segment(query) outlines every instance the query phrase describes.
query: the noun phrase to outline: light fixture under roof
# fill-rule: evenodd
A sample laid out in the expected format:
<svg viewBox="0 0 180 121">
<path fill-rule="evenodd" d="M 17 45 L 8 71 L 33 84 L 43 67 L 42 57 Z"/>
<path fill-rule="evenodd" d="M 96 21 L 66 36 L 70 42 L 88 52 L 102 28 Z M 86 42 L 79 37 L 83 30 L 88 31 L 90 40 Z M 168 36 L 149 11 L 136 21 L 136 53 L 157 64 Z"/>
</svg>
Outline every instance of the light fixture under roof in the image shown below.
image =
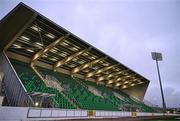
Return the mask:
<svg viewBox="0 0 180 121">
<path fill-rule="evenodd" d="M 53 48 L 53 49 L 50 50 L 50 52 L 56 53 L 57 51 L 57 50 Z"/>
<path fill-rule="evenodd" d="M 68 46 L 70 44 L 65 43 L 67 42 L 62 42 L 61 45 L 64 46 Z"/>
<path fill-rule="evenodd" d="M 84 53 L 81 55 L 88 56 L 88 52 Z"/>
<path fill-rule="evenodd" d="M 113 81 L 111 80 L 109 80 L 108 83 L 109 84 L 113 83 Z"/>
<path fill-rule="evenodd" d="M 64 53 L 59 53 L 60 56 L 65 57 L 68 55 Z"/>
<path fill-rule="evenodd" d="M 28 37 L 23 35 L 24 36 L 19 37 L 23 40 L 28 41 L 31 39 L 29 38 Z"/>
<path fill-rule="evenodd" d="M 105 61 L 100 61 L 97 63 L 103 64 L 104 62 Z"/>
<path fill-rule="evenodd" d="M 127 85 L 123 85 L 122 87 L 123 89 L 127 88 Z"/>
<path fill-rule="evenodd" d="M 115 87 L 116 86 L 117 87 L 121 85 L 120 83 L 116 83 Z"/>
<path fill-rule="evenodd" d="M 85 70 L 82 71 L 84 72 L 89 72 L 89 70 L 87 69 Z"/>
<path fill-rule="evenodd" d="M 96 74 L 97 77 L 100 77 L 102 75 L 100 74 Z"/>
<path fill-rule="evenodd" d="M 74 58 L 71 60 L 75 62 L 78 60 L 78 57 Z"/>
<path fill-rule="evenodd" d="M 109 66 L 109 64 L 108 63 L 104 63 L 103 66 Z"/>
<path fill-rule="evenodd" d="M 57 62 L 57 58 L 53 57 L 52 58 L 48 58 L 51 60 L 55 62 L 56 60 Z"/>
<path fill-rule="evenodd" d="M 92 60 L 96 58 L 94 56 L 91 56 L 88 58 Z"/>
<path fill-rule="evenodd" d="M 35 51 L 31 49 L 26 49 L 27 51 L 33 53 Z"/>
<path fill-rule="evenodd" d="M 35 45 L 37 45 L 41 47 L 43 46 L 43 44 L 39 42 L 35 42 Z"/>
<path fill-rule="evenodd" d="M 54 39 L 56 36 L 50 33 L 48 33 L 44 35 L 46 35 L 46 36 L 52 39 Z"/>
<path fill-rule="evenodd" d="M 114 75 L 110 74 L 106 77 L 109 78 L 113 76 Z"/>
<path fill-rule="evenodd" d="M 95 70 L 96 70 L 100 67 L 96 66 L 94 67 L 91 68 Z"/>
<path fill-rule="evenodd" d="M 119 78 L 115 81 L 119 81 L 123 79 Z"/>
<path fill-rule="evenodd" d="M 134 78 L 136 79 L 131 80 L 134 82 L 138 81 L 138 79 Z"/>
<path fill-rule="evenodd" d="M 71 49 L 69 50 L 76 51 L 80 50 L 75 47 L 71 47 L 73 48 L 69 48 Z"/>
<path fill-rule="evenodd" d="M 35 25 L 34 25 L 30 27 L 32 30 L 33 28 L 33 30 L 38 32 L 39 30 L 39 33 L 42 29 L 39 27 Z"/>
<path fill-rule="evenodd" d="M 23 48 L 21 46 L 17 44 L 13 44 L 13 48 Z"/>
<path fill-rule="evenodd" d="M 132 83 L 131 86 L 134 86 L 136 84 Z"/>
<path fill-rule="evenodd" d="M 69 67 L 73 68 L 77 65 L 73 64 L 68 65 Z"/>
<path fill-rule="evenodd" d="M 123 83 L 126 84 L 130 82 L 126 81 Z"/>
<path fill-rule="evenodd" d="M 121 70 L 118 68 L 114 70 L 117 71 L 117 72 Z"/>
<path fill-rule="evenodd" d="M 64 40 L 64 42 L 68 43 L 69 44 L 71 43 L 67 40 Z"/>
<path fill-rule="evenodd" d="M 104 74 L 111 74 L 109 73 L 111 72 L 108 71 L 104 72 Z"/>
<path fill-rule="evenodd" d="M 78 49 L 80 49 L 80 47 L 76 45 L 73 46 L 76 47 Z"/>
<path fill-rule="evenodd" d="M 44 58 L 48 57 L 46 53 L 45 55 L 42 55 L 43 59 Z"/>
<path fill-rule="evenodd" d="M 132 76 L 128 75 L 125 77 L 128 78 Z"/>
<path fill-rule="evenodd" d="M 83 64 L 85 61 L 86 60 L 82 60 L 78 61 L 79 64 Z"/>
</svg>

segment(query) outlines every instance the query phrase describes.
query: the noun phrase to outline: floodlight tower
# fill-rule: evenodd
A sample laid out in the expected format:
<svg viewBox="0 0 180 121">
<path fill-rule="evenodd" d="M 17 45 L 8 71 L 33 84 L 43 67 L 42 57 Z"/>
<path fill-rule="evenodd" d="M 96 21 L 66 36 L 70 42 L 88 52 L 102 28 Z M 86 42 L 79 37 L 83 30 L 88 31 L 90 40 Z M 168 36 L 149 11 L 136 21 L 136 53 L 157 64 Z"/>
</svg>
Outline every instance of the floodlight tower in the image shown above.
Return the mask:
<svg viewBox="0 0 180 121">
<path fill-rule="evenodd" d="M 162 54 L 160 53 L 155 52 L 151 52 L 152 58 L 152 59 L 156 61 L 156 63 L 158 74 L 160 86 L 161 94 L 162 98 L 163 112 L 164 114 L 166 111 L 166 106 L 164 98 L 163 90 L 162 85 L 161 78 L 160 74 L 158 61 L 162 61 Z"/>
</svg>

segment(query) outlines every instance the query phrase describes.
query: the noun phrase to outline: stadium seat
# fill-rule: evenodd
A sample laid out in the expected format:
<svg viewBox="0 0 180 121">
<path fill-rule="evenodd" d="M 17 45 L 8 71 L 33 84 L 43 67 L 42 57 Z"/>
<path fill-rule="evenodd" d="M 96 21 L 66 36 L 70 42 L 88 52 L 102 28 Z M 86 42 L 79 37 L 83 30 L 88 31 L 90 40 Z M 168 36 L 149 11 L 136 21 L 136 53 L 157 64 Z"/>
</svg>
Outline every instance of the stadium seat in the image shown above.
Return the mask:
<svg viewBox="0 0 180 121">
<path fill-rule="evenodd" d="M 119 110 L 124 110 L 124 106 L 136 107 L 139 111 L 148 112 L 154 112 L 154 109 L 146 105 L 141 102 L 131 98 L 125 93 L 119 90 L 112 89 L 112 88 L 97 84 L 93 82 L 88 81 L 72 77 L 68 75 L 51 70 L 39 67 L 36 68 L 45 79 L 47 75 L 53 79 L 56 79 L 61 86 L 65 89 L 61 92 L 59 92 L 57 88 L 47 87 L 42 80 L 38 78 L 31 68 L 30 65 L 16 60 L 11 59 L 11 62 L 23 84 L 28 92 L 42 92 L 46 93 L 55 94 L 54 100 L 53 105 L 54 103 L 54 107 L 61 108 L 65 108 L 72 109 L 77 108 L 72 103 L 72 102 L 76 104 L 79 108 L 83 109 L 94 110 L 110 110 L 114 111 Z M 99 96 L 95 94 L 89 90 L 89 87 L 91 87 L 98 91 L 100 94 Z M 71 102 L 66 99 L 63 94 L 68 98 Z M 119 96 L 116 95 L 118 94 Z"/>
<path fill-rule="evenodd" d="M 54 71 L 42 68 L 38 68 L 39 72 L 41 72 L 42 75 L 51 75 L 51 76 L 56 78 L 59 82 L 60 83 L 61 83 L 65 90 L 64 91 L 65 94 L 68 95 L 71 100 L 75 100 L 81 109 L 85 109 L 100 110 L 118 110 L 118 108 L 109 101 L 101 97 L 97 96 L 90 92 L 87 88 L 88 87 L 81 84 L 75 79 L 68 75 L 57 72 L 54 72 Z M 101 100 L 100 102 L 98 101 Z"/>
<path fill-rule="evenodd" d="M 19 61 L 13 60 L 11 58 L 11 62 L 15 69 L 18 75 L 21 80 L 27 91 L 28 92 L 30 93 L 35 92 L 41 92 L 46 93 L 55 94 L 54 100 L 53 104 L 54 102 L 54 107 L 63 108 L 67 108 L 72 109 L 76 108 L 69 102 L 68 101 L 68 100 L 64 98 L 62 94 L 60 94 L 58 90 L 54 88 L 46 87 L 46 86 L 43 81 L 38 78 L 31 68 L 30 65 Z"/>
</svg>

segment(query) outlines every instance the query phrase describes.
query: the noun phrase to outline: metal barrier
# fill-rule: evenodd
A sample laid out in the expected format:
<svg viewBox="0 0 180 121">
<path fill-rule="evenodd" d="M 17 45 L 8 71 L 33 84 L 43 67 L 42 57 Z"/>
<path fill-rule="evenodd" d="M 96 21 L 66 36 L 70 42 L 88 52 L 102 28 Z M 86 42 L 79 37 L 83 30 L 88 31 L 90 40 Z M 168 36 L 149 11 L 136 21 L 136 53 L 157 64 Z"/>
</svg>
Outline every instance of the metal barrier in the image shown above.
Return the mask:
<svg viewBox="0 0 180 121">
<path fill-rule="evenodd" d="M 27 118 L 65 118 L 69 117 L 67 118 L 80 117 L 88 117 L 88 111 L 86 110 L 69 109 L 64 109 L 48 108 L 44 108 L 46 109 L 40 108 L 30 108 L 28 109 Z"/>
<path fill-rule="evenodd" d="M 5 96 L 7 97 L 8 102 L 10 106 L 21 106 L 19 107 L 26 106 L 34 106 L 33 100 L 31 98 L 27 93 L 27 92 L 18 76 L 17 75 L 14 69 L 5 53 L 5 52 L 1 53 L 0 54 L 0 72 L 1 70 L 4 74 L 4 77 L 2 83 L 3 83 L 3 87 L 5 92 Z"/>
<path fill-rule="evenodd" d="M 49 108 L 33 108 L 33 107 L 28 109 L 27 118 L 109 118 L 126 117 L 137 117 L 152 116 L 156 116 L 169 115 L 171 114 L 155 113 L 137 112 L 132 112 L 116 111 L 112 111 L 94 110 L 83 110 L 71 109 L 67 109 Z"/>
<path fill-rule="evenodd" d="M 99 117 L 104 118 L 112 117 L 110 118 L 121 117 L 131 117 L 131 112 L 115 111 L 108 111 L 92 110 L 85 110 L 69 109 L 64 109 L 48 108 L 30 108 L 28 109 L 27 118 L 101 118 Z"/>
<path fill-rule="evenodd" d="M 97 110 L 95 116 L 96 117 L 130 117 L 131 116 L 131 112 L 119 111 L 103 111 Z"/>
<path fill-rule="evenodd" d="M 48 120 L 52 120 L 71 119 L 80 119 L 99 118 L 111 118 L 132 117 L 132 112 L 117 111 L 113 111 L 93 110 L 91 110 L 95 112 L 91 112 L 92 114 L 95 113 L 95 115 L 93 116 L 88 115 L 88 114 L 90 110 L 86 110 L 68 109 L 48 108 L 44 108 L 26 107 L 0 107 L 0 121 L 8 120 L 11 121 L 15 119 L 18 121 L 26 120 L 31 121 L 39 120 L 37 121 L 43 120 L 43 121 Z M 137 117 L 143 117 L 147 116 L 151 117 L 156 116 L 164 116 L 162 115 L 169 116 L 180 116 L 180 114 L 171 114 L 153 113 L 139 112 L 135 112 Z"/>
<path fill-rule="evenodd" d="M 126 117 L 136 117 L 153 116 L 154 116 L 173 115 L 171 116 L 176 115 L 178 114 L 170 114 L 156 113 L 138 112 L 132 112 L 116 111 L 112 111 L 94 110 L 83 110 L 71 109 L 67 109 L 49 108 L 30 108 L 28 109 L 27 118 L 109 118 Z"/>
</svg>

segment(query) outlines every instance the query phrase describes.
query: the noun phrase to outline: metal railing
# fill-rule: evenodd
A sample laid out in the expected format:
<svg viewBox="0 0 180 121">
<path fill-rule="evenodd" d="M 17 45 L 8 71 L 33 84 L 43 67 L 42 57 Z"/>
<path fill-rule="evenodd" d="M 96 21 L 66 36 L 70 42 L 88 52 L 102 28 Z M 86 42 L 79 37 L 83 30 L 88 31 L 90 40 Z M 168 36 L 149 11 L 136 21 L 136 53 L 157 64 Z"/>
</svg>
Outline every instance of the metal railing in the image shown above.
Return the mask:
<svg viewBox="0 0 180 121">
<path fill-rule="evenodd" d="M 31 107 L 30 109 L 29 107 L 27 114 L 27 118 L 44 118 L 42 119 L 51 118 L 60 118 L 64 119 L 65 118 L 69 119 L 84 118 L 109 118 L 126 117 L 142 117 L 151 116 L 149 117 L 156 116 L 177 116 L 179 114 L 170 114 L 158 113 L 140 112 L 136 112 L 118 111 L 113 111 L 97 110 L 83 110 L 71 109 L 67 109 L 49 108 L 35 108 Z M 93 111 L 95 113 L 92 115 L 88 115 Z"/>
<path fill-rule="evenodd" d="M 180 116 L 180 114 L 171 114 L 155 113 L 137 112 L 132 112 L 118 111 L 114 111 L 96 110 L 85 110 L 69 109 L 51 108 L 44 108 L 26 107 L 1 107 L 0 110 L 0 119 L 1 121 L 8 120 L 8 121 L 12 120 L 14 121 L 16 118 L 16 121 L 27 121 L 37 120 L 41 120 L 45 121 L 49 120 L 53 120 L 72 119 L 85 119 L 94 118 L 92 119 L 98 118 L 96 119 L 103 118 L 114 118 L 129 117 L 127 118 L 133 117 L 131 118 L 138 117 L 153 117 L 176 116 Z"/>
<path fill-rule="evenodd" d="M 66 118 L 81 117 L 88 117 L 88 115 L 87 110 L 70 109 L 65 109 L 51 108 L 30 108 L 28 109 L 27 118 Z"/>
</svg>

